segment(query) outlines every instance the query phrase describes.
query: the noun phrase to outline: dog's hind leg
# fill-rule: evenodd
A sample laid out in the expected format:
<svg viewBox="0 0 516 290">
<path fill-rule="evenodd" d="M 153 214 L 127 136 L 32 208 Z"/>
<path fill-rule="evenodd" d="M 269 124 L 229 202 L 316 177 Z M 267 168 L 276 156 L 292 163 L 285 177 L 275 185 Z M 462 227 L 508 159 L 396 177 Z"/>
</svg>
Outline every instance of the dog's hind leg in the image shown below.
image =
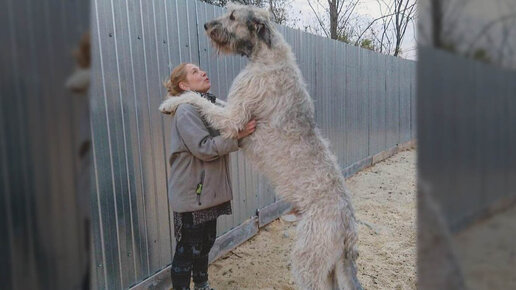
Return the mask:
<svg viewBox="0 0 516 290">
<path fill-rule="evenodd" d="M 346 258 L 343 254 L 335 264 L 335 268 L 333 272 L 334 276 L 333 283 L 333 290 L 346 290 L 348 289 L 353 290 L 361 290 L 363 289 L 357 277 L 357 273 L 356 266 L 355 262 L 351 259 Z"/>
<path fill-rule="evenodd" d="M 301 246 L 297 245 L 292 252 L 292 273 L 299 289 L 308 290 L 332 290 L 332 282 L 330 270 L 326 263 L 325 258 L 318 254 L 315 249 L 306 249 L 305 246 L 312 247 L 308 243 L 307 245 Z"/>
<path fill-rule="evenodd" d="M 331 272 L 336 262 L 335 252 L 333 248 L 334 234 L 322 223 L 320 219 L 304 216 L 297 226 L 298 238 L 292 252 L 292 270 L 294 278 L 300 289 L 307 290 L 331 290 L 333 277 Z"/>
</svg>

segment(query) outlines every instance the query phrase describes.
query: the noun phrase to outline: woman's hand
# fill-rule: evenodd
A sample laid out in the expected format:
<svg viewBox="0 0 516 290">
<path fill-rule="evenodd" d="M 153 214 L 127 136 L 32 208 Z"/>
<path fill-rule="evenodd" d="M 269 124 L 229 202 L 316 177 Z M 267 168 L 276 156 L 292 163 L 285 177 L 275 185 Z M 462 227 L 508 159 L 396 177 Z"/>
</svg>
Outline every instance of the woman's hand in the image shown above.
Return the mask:
<svg viewBox="0 0 516 290">
<path fill-rule="evenodd" d="M 237 140 L 248 136 L 254 132 L 256 128 L 256 120 L 253 119 L 247 123 L 244 129 L 238 132 Z"/>
</svg>

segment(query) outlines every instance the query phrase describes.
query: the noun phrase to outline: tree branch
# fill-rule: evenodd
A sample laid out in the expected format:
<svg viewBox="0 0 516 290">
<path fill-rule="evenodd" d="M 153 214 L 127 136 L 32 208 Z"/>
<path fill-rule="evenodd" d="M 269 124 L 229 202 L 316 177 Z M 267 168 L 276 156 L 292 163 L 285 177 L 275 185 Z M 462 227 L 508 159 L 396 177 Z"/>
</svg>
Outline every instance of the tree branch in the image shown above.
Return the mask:
<svg viewBox="0 0 516 290">
<path fill-rule="evenodd" d="M 358 45 L 358 43 L 361 38 L 365 33 L 376 21 L 389 17 L 393 16 L 398 12 L 395 12 L 393 13 L 379 17 L 375 19 L 367 26 L 365 30 L 363 30 L 361 34 L 359 36 L 355 43 L 355 45 Z M 408 8 L 410 8 L 416 5 L 414 3 Z"/>
<path fill-rule="evenodd" d="M 516 17 L 516 13 L 512 13 L 504 16 L 498 19 L 493 20 L 484 26 L 482 30 L 473 38 L 473 41 L 469 46 L 467 54 L 469 57 L 472 54 L 474 47 L 480 38 L 495 25 L 501 22 L 503 22 L 511 19 L 512 18 Z"/>
<path fill-rule="evenodd" d="M 308 3 L 310 7 L 314 13 L 320 25 L 323 30 L 324 34 L 325 32 L 326 37 L 329 37 L 328 33 L 325 28 L 317 13 L 313 7 L 310 1 L 311 0 L 307 0 Z"/>
</svg>

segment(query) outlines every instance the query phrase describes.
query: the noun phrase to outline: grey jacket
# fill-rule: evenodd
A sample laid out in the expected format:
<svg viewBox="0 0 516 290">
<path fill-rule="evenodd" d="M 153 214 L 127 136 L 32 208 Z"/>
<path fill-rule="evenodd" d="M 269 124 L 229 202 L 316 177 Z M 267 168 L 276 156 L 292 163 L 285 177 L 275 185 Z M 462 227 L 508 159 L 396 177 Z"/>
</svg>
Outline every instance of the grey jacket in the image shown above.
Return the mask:
<svg viewBox="0 0 516 290">
<path fill-rule="evenodd" d="M 229 153 L 238 150 L 238 141 L 234 139 L 225 139 L 215 130 L 209 127 L 207 123 L 203 120 L 195 107 L 189 104 L 181 104 L 176 111 L 172 120 L 171 145 L 171 155 L 169 160 L 171 167 L 171 173 L 169 179 L 169 196 L 172 210 L 176 212 L 189 212 L 209 208 L 226 202 L 232 199 L 232 192 L 229 171 Z"/>
</svg>

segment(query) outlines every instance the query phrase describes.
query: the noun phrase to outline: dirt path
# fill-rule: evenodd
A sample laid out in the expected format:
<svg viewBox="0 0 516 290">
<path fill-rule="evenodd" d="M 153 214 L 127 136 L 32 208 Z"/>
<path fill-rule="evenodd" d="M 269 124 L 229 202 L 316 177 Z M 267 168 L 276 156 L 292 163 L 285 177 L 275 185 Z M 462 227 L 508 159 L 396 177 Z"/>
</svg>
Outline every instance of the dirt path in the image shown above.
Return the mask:
<svg viewBox="0 0 516 290">
<path fill-rule="evenodd" d="M 487 219 L 479 222 L 458 233 L 455 237 L 457 255 L 460 262 L 465 280 L 469 289 L 516 289 L 516 222 L 516 206 Z"/>
<path fill-rule="evenodd" d="M 402 152 L 359 173 L 347 180 L 348 187 L 352 192 L 352 197 L 359 225 L 359 246 L 360 256 L 358 262 L 359 278 L 365 289 L 416 289 L 416 227 L 415 223 L 416 197 L 415 190 L 416 152 L 412 150 Z M 295 237 L 295 223 L 280 220 L 275 221 L 264 228 L 254 237 L 230 253 L 210 265 L 209 273 L 212 286 L 218 290 L 227 289 L 295 289 L 290 269 L 290 253 Z"/>
</svg>

